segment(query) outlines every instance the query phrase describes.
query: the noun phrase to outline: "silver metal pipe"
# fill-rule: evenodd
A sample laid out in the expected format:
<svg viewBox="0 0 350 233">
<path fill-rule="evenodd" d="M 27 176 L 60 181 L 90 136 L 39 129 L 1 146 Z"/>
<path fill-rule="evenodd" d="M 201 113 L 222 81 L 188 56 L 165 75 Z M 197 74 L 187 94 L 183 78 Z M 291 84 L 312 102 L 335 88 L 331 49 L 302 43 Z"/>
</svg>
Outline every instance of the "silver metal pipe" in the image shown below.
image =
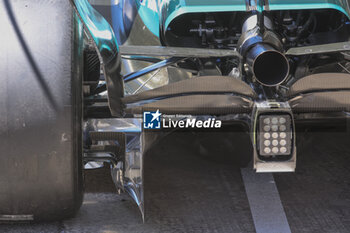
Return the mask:
<svg viewBox="0 0 350 233">
<path fill-rule="evenodd" d="M 289 62 L 285 55 L 278 51 L 268 44 L 258 43 L 251 48 L 248 52 L 246 56 L 246 60 L 247 64 L 251 67 L 252 72 L 257 81 L 266 86 L 275 86 L 281 84 L 288 76 L 290 67 L 289 66 Z"/>
<path fill-rule="evenodd" d="M 282 43 L 276 33 L 273 32 L 273 23 L 267 16 L 263 16 L 264 22 L 259 24 L 258 15 L 252 15 L 245 21 L 242 27 L 242 35 L 238 43 L 238 50 L 244 58 L 245 62 L 247 65 L 247 71 L 250 71 L 258 82 L 265 86 L 276 86 L 285 81 L 289 74 L 290 69 L 288 60 L 282 52 L 283 47 Z M 263 29 L 259 27 L 264 27 Z"/>
</svg>

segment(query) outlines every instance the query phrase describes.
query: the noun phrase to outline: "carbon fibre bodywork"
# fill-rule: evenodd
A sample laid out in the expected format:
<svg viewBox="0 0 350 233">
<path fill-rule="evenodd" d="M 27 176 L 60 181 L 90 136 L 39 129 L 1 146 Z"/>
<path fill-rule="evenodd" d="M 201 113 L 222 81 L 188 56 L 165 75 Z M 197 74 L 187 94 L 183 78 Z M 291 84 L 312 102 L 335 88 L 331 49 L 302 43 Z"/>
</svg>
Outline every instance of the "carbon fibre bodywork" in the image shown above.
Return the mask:
<svg viewBox="0 0 350 233">
<path fill-rule="evenodd" d="M 257 6 L 258 1 L 230 0 L 205 1 L 193 0 L 174 0 L 170 1 L 142 0 L 122 0 L 113 2 L 110 12 L 111 16 L 109 20 L 119 43 L 122 71 L 126 97 L 120 98 L 128 117 L 140 120 L 143 112 L 160 112 L 164 114 L 183 114 L 195 118 L 214 116 L 231 124 L 239 122 L 245 126 L 244 131 L 252 135 L 251 144 L 245 146 L 248 156 L 254 159 L 254 168 L 259 172 L 293 172 L 296 166 L 296 152 L 294 119 L 299 120 L 321 118 L 327 121 L 331 118 L 338 119 L 349 118 L 350 104 L 350 86 L 348 70 L 347 59 L 341 60 L 342 70 L 320 72 L 299 74 L 297 68 L 299 62 L 303 65 L 304 57 L 338 53 L 345 57 L 350 50 L 348 31 L 345 31 L 345 38 L 340 34 L 332 44 L 321 42 L 307 44 L 299 43 L 288 45 L 280 38 L 282 33 L 272 26 L 269 28 L 269 21 L 262 17 L 264 23 L 256 19 L 263 11 L 273 17 L 273 12 L 298 11 L 305 11 L 309 17 L 296 31 L 303 30 L 303 24 L 309 24 L 314 18 L 312 10 L 329 10 L 341 15 L 342 25 L 349 26 L 350 10 L 348 0 L 307 0 L 285 1 L 265 0 L 263 6 Z M 210 13 L 227 13 L 230 17 L 237 11 L 242 22 L 238 22 L 235 29 L 237 33 L 237 41 L 231 43 L 231 47 L 216 47 L 211 44 L 201 44 L 197 47 L 188 42 L 181 33 L 173 37 L 174 41 L 185 41 L 180 44 L 168 44 L 165 33 L 173 30 L 172 24 L 177 21 L 179 28 L 186 27 L 186 23 L 193 23 L 192 16 L 199 14 L 206 15 Z M 267 158 L 258 155 L 262 150 L 262 137 L 256 126 L 259 122 L 259 117 L 273 114 L 282 114 L 290 116 L 290 125 L 291 157 Z M 274 61 L 282 58 L 286 65 L 283 77 L 271 85 L 255 80 L 257 72 L 253 74 L 248 69 L 253 66 L 260 54 L 273 54 L 260 60 L 273 60 L 268 69 L 262 64 L 263 70 L 274 70 L 281 71 Z M 137 157 L 127 154 L 123 159 L 137 161 L 135 166 L 125 163 L 124 171 L 132 171 L 142 175 L 143 167 L 143 158 L 150 141 L 141 124 L 139 131 L 141 135 L 136 147 Z M 133 197 L 144 216 L 143 190 L 143 177 L 139 175 L 131 187 Z M 219 65 L 228 60 L 237 65 L 230 73 L 220 70 Z M 190 38 L 196 32 L 202 33 L 202 25 L 197 28 L 186 28 Z M 122 119 L 113 119 L 116 126 L 126 115 L 115 115 L 117 109 L 112 109 L 112 115 Z M 197 64 L 201 62 L 212 62 L 212 66 L 207 68 Z M 123 132 L 124 128 L 115 128 L 112 132 Z M 223 25 L 212 23 L 211 30 Z M 255 51 L 251 49 L 257 44 L 262 46 Z M 271 73 L 267 72 L 260 76 L 271 77 Z M 208 149 L 207 143 L 202 143 L 201 147 Z M 114 101 L 109 91 L 109 102 Z M 190 16 L 185 20 L 178 19 L 184 16 Z M 240 77 L 235 75 L 234 71 L 240 73 Z M 105 118 L 98 121 L 105 124 Z M 98 132 L 100 127 L 95 127 L 94 131 Z M 244 48 L 248 40 L 248 46 Z M 116 179 L 120 183 L 124 183 Z"/>
</svg>

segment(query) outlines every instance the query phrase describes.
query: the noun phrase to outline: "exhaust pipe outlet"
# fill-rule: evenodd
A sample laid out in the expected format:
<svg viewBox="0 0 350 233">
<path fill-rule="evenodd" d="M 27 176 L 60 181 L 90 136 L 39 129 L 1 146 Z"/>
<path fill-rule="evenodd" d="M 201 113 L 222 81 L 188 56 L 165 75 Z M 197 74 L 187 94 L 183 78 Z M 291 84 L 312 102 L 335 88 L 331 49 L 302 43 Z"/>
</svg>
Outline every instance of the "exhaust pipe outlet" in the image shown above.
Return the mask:
<svg viewBox="0 0 350 233">
<path fill-rule="evenodd" d="M 276 86 L 280 84 L 286 80 L 289 74 L 289 62 L 285 55 L 267 44 L 259 43 L 253 46 L 253 47 L 249 49 L 246 55 L 246 62 L 249 66 L 253 74 L 257 81 L 263 85 L 268 86 Z"/>
<path fill-rule="evenodd" d="M 283 51 L 283 45 L 278 35 L 274 32 L 273 23 L 268 17 L 264 15 L 259 19 L 265 21 L 258 23 L 259 18 L 258 15 L 252 15 L 247 18 L 242 27 L 242 34 L 238 42 L 237 49 L 243 57 L 248 69 L 259 83 L 265 86 L 277 86 L 287 79 L 289 72 L 289 62 L 285 55 L 280 51 Z"/>
</svg>

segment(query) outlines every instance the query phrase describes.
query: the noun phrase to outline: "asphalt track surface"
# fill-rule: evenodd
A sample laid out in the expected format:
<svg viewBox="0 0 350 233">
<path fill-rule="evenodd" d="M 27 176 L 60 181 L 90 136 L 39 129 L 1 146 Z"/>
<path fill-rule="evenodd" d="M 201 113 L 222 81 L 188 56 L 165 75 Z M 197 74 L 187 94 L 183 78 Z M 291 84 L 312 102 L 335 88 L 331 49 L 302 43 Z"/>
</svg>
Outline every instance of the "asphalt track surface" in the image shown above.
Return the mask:
<svg viewBox="0 0 350 233">
<path fill-rule="evenodd" d="M 83 206 L 75 218 L 60 222 L 46 223 L 0 225 L 0 232 L 90 232 L 122 233 L 143 232 L 209 232 L 255 232 L 260 230 L 255 228 L 242 177 L 240 168 L 231 163 L 204 157 L 193 149 L 190 135 L 183 134 L 179 135 L 175 134 L 166 138 L 155 148 L 150 151 L 145 159 L 146 166 L 145 177 L 146 220 L 143 224 L 138 209 L 127 195 L 118 196 L 111 180 L 107 169 L 91 170 L 85 173 L 86 192 Z M 298 136 L 298 157 L 296 173 L 286 173 L 273 175 L 288 222 L 291 232 L 303 233 L 338 232 L 345 233 L 350 232 L 350 145 L 350 135 L 342 133 L 309 133 Z M 261 214 L 268 214 L 261 210 Z"/>
</svg>

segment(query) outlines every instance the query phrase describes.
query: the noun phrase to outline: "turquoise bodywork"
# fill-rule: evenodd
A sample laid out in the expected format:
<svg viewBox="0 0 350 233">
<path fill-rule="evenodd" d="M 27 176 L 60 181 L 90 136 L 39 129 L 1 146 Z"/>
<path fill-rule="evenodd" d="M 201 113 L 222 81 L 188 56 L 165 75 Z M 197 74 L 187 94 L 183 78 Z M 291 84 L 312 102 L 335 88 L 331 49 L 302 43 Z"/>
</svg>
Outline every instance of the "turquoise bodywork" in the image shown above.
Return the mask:
<svg viewBox="0 0 350 233">
<path fill-rule="evenodd" d="M 350 20 L 350 9 L 348 0 L 269 0 L 270 4 L 270 10 L 295 10 L 316 9 L 334 9 L 339 11 L 346 15 Z"/>
<path fill-rule="evenodd" d="M 97 49 L 101 56 L 104 61 L 102 61 L 106 64 L 116 56 L 117 56 L 119 50 L 118 43 L 116 39 L 113 31 L 111 27 L 104 17 L 93 8 L 87 0 L 71 0 L 71 1 L 77 12 L 81 20 L 84 24 L 92 39 L 93 39 Z"/>
<path fill-rule="evenodd" d="M 146 26 L 152 33 L 158 37 L 159 37 L 159 16 L 158 11 L 159 13 L 159 8 L 158 3 L 157 5 L 158 0 L 133 0 L 131 1 L 136 1 L 136 4 L 138 9 L 138 13 Z M 160 3 L 163 0 L 159 0 Z"/>
<path fill-rule="evenodd" d="M 172 21 L 179 16 L 185 14 L 189 13 L 212 12 L 244 11 L 248 10 L 245 0 L 166 0 L 134 0 L 138 6 L 138 11 L 140 16 L 150 31 L 157 36 L 159 36 L 159 28 L 166 30 Z M 350 9 L 348 0 L 269 0 L 269 10 L 273 11 L 280 10 L 295 10 L 318 9 L 332 9 L 340 11 L 350 19 Z M 254 4 L 255 1 L 250 1 Z"/>
</svg>

